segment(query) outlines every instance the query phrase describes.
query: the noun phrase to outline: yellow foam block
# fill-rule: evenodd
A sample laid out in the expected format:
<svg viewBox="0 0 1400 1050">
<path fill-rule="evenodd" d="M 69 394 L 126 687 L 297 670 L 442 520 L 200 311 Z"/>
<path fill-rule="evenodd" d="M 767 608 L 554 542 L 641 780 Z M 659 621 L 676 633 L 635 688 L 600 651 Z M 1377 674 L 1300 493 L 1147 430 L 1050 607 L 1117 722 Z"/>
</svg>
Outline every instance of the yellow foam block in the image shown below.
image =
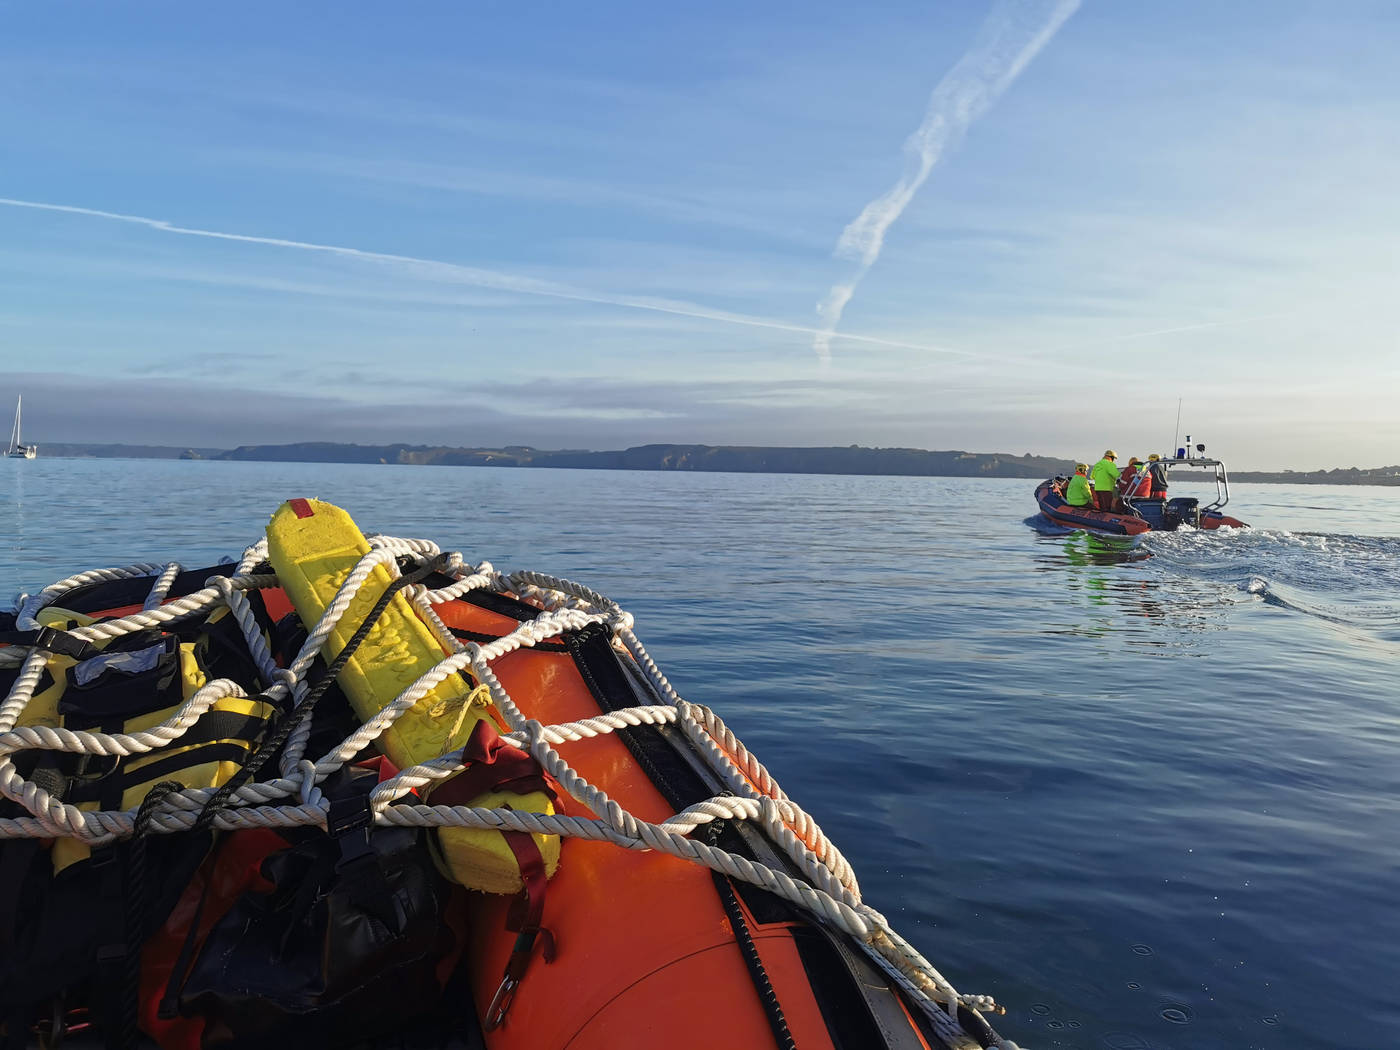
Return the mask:
<svg viewBox="0 0 1400 1050">
<path fill-rule="evenodd" d="M 308 630 L 312 630 L 355 565 L 371 549 L 351 517 L 343 509 L 319 500 L 291 500 L 276 510 L 268 526 L 269 558 L 281 584 Z M 361 720 L 370 719 L 446 656 L 442 647 L 401 591 L 394 597 L 340 672 L 338 682 Z M 451 675 L 423 697 L 379 738 L 378 744 L 391 761 L 402 770 L 462 746 L 485 713 L 474 706 L 462 715 L 472 687 L 459 675 Z M 463 885 L 488 892 L 511 893 L 523 887 L 515 857 L 498 831 L 443 828 L 437 830 L 439 851 L 450 878 Z M 336 658 L 392 581 L 388 568 L 376 566 L 329 637 L 322 655 L 328 663 Z M 540 791 L 520 795 L 496 792 L 473 799 L 471 805 L 496 807 L 507 803 L 512 809 L 553 814 L 550 798 Z M 551 876 L 557 867 L 560 846 L 557 836 L 533 835 Z"/>
</svg>

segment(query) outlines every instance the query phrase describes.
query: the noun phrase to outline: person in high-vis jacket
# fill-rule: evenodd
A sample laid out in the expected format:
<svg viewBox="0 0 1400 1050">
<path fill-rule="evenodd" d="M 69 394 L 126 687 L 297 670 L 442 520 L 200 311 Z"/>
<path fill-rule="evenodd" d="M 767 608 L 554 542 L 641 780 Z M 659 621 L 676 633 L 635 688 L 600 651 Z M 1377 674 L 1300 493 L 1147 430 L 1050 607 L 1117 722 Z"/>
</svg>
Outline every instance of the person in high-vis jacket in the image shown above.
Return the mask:
<svg viewBox="0 0 1400 1050">
<path fill-rule="evenodd" d="M 1114 511 L 1117 501 L 1117 484 L 1119 476 L 1119 470 L 1116 465 L 1116 452 L 1108 448 L 1101 460 L 1094 464 L 1089 475 L 1092 481 L 1097 509 L 1104 512 Z"/>
<path fill-rule="evenodd" d="M 1070 479 L 1065 488 L 1065 500 L 1068 505 L 1078 507 L 1088 507 L 1094 505 L 1094 495 L 1092 487 L 1087 476 L 1088 466 L 1083 463 L 1076 464 L 1075 473 Z"/>
</svg>

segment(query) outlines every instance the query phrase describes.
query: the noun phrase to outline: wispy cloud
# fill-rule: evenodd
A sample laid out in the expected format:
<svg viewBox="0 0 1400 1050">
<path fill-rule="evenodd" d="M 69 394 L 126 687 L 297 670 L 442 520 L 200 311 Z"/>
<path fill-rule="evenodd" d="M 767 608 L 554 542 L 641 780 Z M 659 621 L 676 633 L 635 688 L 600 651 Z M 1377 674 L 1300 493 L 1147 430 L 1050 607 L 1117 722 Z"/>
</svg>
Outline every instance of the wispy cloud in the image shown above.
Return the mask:
<svg viewBox="0 0 1400 1050">
<path fill-rule="evenodd" d="M 1278 312 L 1264 315 L 1174 326 L 1124 334 L 1086 341 L 1080 341 L 1035 351 L 1036 356 L 1052 355 L 1078 349 L 1111 345 L 1132 340 L 1197 331 L 1254 324 L 1299 315 L 1295 313 Z"/>
<path fill-rule="evenodd" d="M 802 199 L 790 189 L 779 195 L 760 187 L 739 188 L 710 185 L 679 188 L 669 194 L 623 181 L 494 169 L 471 164 L 443 164 L 406 160 L 364 159 L 349 155 L 239 149 L 222 149 L 208 154 L 211 161 L 225 167 L 235 165 L 314 173 L 321 179 L 346 179 L 465 195 L 537 201 L 569 208 L 622 209 L 682 225 L 723 227 L 759 234 L 775 242 L 799 245 L 805 250 L 819 246 L 826 236 L 815 231 L 809 214 L 824 198 Z"/>
<path fill-rule="evenodd" d="M 664 298 L 603 293 L 554 282 L 436 260 L 281 238 L 233 233 L 177 225 L 166 220 L 77 206 L 0 197 L 0 205 L 83 216 L 139 225 L 170 234 L 320 253 L 392 267 L 425 279 L 476 286 L 505 292 L 648 311 L 706 320 L 725 324 L 819 336 L 824 332 L 811 326 L 719 310 L 688 302 Z M 973 357 L 970 352 L 948 347 L 846 333 L 835 337 L 864 344 Z"/>
<path fill-rule="evenodd" d="M 892 188 L 866 205 L 858 217 L 845 228 L 834 251 L 837 257 L 853 260 L 857 266 L 850 277 L 834 285 L 817 310 L 823 326 L 814 337 L 813 347 L 822 362 L 830 361 L 830 348 L 843 312 L 861 281 L 878 259 L 889 227 L 898 219 L 948 147 L 956 143 L 966 129 L 993 105 L 1079 6 L 1079 0 L 1002 0 L 982 27 L 972 47 L 934 89 L 924 121 L 905 143 L 906 164 L 904 173 Z"/>
</svg>

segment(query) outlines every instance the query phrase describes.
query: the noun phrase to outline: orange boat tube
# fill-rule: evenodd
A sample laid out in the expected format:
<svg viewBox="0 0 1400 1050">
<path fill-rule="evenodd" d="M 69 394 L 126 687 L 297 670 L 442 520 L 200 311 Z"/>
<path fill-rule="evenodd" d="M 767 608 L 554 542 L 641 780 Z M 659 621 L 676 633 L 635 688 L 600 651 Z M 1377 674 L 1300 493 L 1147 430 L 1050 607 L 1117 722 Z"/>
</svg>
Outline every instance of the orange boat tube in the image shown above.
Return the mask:
<svg viewBox="0 0 1400 1050">
<path fill-rule="evenodd" d="M 224 646 L 242 634 L 262 688 L 192 675 L 161 724 L 172 748 L 209 706 L 211 693 L 257 696 L 269 712 L 299 712 L 322 660 L 344 692 L 324 702 L 348 704 L 361 727 L 325 757 L 305 753 L 308 735 L 289 727 L 276 742 L 279 771 L 161 785 L 192 801 L 163 807 L 148 832 L 180 835 L 179 812 L 208 806 L 211 787 L 224 810 L 207 813 L 207 826 L 271 838 L 266 831 L 330 827 L 330 809 L 318 813 L 312 774 L 373 757 L 381 779 L 368 804 L 374 827 L 419 828 L 454 902 L 443 980 L 471 1000 L 443 1003 L 469 1045 L 498 1050 L 615 1050 L 619 1047 L 940 1050 L 1007 1046 L 982 1017 L 996 1005 L 984 996 L 963 996 L 863 902 L 848 862 L 711 711 L 680 699 L 635 639 L 629 614 L 585 587 L 533 573 L 500 574 L 486 563 L 473 567 L 425 542 L 362 536 L 338 507 L 294 499 L 276 514 L 267 541 L 249 548 L 238 565 L 191 572 L 145 565 L 74 577 L 28 598 L 10 619 L 57 675 L 127 632 L 147 639 L 218 622 Z M 44 708 L 41 675 L 18 673 L 2 709 L 20 714 L 5 755 L 24 745 L 82 756 L 109 737 L 80 733 L 41 737 L 23 726 L 57 726 L 61 707 Z M 0 836 L 52 836 L 58 802 L 23 783 L 22 766 L 0 766 L 7 795 L 31 809 L 0 827 Z M 62 813 L 76 837 L 121 823 L 94 802 Z M 143 1027 L 169 1048 L 199 1042 L 199 1024 L 157 1031 L 154 1004 L 143 1005 Z M 212 916 L 195 933 L 167 930 L 162 966 L 199 950 Z"/>
</svg>

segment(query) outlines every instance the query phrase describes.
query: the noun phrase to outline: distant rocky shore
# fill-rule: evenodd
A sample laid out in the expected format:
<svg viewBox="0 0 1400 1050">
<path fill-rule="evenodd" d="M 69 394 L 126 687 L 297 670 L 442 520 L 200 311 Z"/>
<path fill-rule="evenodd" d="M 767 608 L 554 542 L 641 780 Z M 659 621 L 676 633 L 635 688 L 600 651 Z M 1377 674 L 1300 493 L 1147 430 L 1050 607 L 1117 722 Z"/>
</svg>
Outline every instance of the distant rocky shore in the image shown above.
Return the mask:
<svg viewBox="0 0 1400 1050">
<path fill-rule="evenodd" d="M 47 457 L 154 458 L 285 462 L 368 463 L 419 465 L 730 472 L 908 476 L 987 477 L 1039 479 L 1072 470 L 1073 461 L 1044 456 L 923 450 L 911 448 L 717 446 L 689 444 L 652 444 L 614 451 L 542 450 L 527 446 L 475 448 L 397 444 L 373 445 L 312 442 L 281 445 L 242 446 L 231 450 L 143 445 L 47 443 L 40 450 Z M 1236 472 L 1230 479 L 1241 482 L 1376 485 L 1400 486 L 1400 465 L 1367 469 L 1353 467 L 1309 472 Z"/>
</svg>

